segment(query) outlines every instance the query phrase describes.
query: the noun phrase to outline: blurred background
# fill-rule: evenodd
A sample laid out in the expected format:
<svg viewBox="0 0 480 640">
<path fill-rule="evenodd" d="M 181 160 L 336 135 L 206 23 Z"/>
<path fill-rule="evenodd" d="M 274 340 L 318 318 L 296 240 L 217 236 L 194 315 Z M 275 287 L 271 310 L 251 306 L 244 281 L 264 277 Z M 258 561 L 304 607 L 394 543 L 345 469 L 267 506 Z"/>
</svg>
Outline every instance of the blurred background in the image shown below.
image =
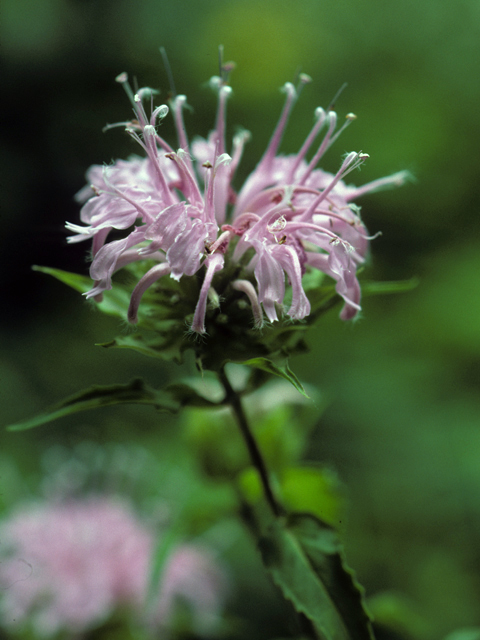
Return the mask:
<svg viewBox="0 0 480 640">
<path fill-rule="evenodd" d="M 373 601 L 372 606 L 402 637 L 441 638 L 456 628 L 480 625 L 480 295 L 479 138 L 478 127 L 480 36 L 480 4 L 474 0 L 407 0 L 397 3 L 315 0 L 202 0 L 2 0 L 0 7 L 0 65 L 4 98 L 0 107 L 0 196 L 2 229 L 1 424 L 15 422 L 88 385 L 121 382 L 142 374 L 155 386 L 193 371 L 191 361 L 182 367 L 154 362 L 130 352 L 99 349 L 95 344 L 108 341 L 124 328 L 93 310 L 78 294 L 30 268 L 33 263 L 87 274 L 86 244 L 66 245 L 65 220 L 77 222 L 79 209 L 72 196 L 83 186 L 86 168 L 138 151 L 120 128 L 101 133 L 105 124 L 130 119 L 130 106 L 114 77 L 123 71 L 161 92 L 159 100 L 167 101 L 168 81 L 158 48 L 166 47 L 178 92 L 185 93 L 193 110 L 185 115 L 188 132 L 205 136 L 214 124 L 215 99 L 205 82 L 218 71 L 218 44 L 224 44 L 226 60 L 236 61 L 228 116 L 230 138 L 239 124 L 253 133 L 240 168 L 237 185 L 253 169 L 268 141 L 283 103 L 279 87 L 300 69 L 312 77 L 294 111 L 281 148 L 284 153 L 297 152 L 310 128 L 315 107 L 327 107 L 342 83 L 349 83 L 335 105 L 340 118 L 352 111 L 359 117 L 329 152 L 322 167 L 335 172 L 345 151 L 364 150 L 371 158 L 352 180 L 360 184 L 407 168 L 415 179 L 401 188 L 362 198 L 362 218 L 372 232 L 383 231 L 372 244 L 372 260 L 366 275 L 377 280 L 420 278 L 419 287 L 406 294 L 364 299 L 362 318 L 347 326 L 331 311 L 310 334 L 311 353 L 291 360 L 290 367 L 329 398 L 327 409 L 316 420 L 305 458 L 331 465 L 344 485 L 348 503 L 344 534 L 348 558 Z M 145 407 L 103 409 L 29 432 L 1 434 L 0 502 L 6 511 L 25 494 L 34 494 L 42 472 L 42 455 L 56 443 L 70 449 L 85 441 L 144 445 L 170 468 L 173 459 L 195 476 L 195 458 L 178 445 L 178 419 L 160 417 Z M 244 574 L 237 579 L 237 615 L 242 616 L 242 602 L 263 602 L 248 637 L 269 638 L 281 633 L 277 616 L 280 606 L 266 581 L 257 583 Z M 230 550 L 231 564 L 241 566 L 245 555 L 258 574 L 255 551 L 236 541 Z M 173 141 L 174 131 L 167 118 L 163 136 Z M 408 611 L 402 623 L 394 623 L 402 606 Z"/>
</svg>

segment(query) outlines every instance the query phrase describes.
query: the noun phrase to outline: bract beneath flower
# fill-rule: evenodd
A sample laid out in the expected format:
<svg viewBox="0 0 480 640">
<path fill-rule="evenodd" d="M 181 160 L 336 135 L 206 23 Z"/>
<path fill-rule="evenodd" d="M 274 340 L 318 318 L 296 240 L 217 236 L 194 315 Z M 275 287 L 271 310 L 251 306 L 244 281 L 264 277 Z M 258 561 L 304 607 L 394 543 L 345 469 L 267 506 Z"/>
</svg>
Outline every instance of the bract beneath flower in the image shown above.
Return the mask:
<svg viewBox="0 0 480 640">
<path fill-rule="evenodd" d="M 158 134 L 156 126 L 170 111 L 166 104 L 153 109 L 152 90 L 145 88 L 133 93 L 125 73 L 116 78 L 124 87 L 136 114 L 135 119 L 124 124 L 127 132 L 143 150 L 145 156 L 119 160 L 109 167 L 92 166 L 87 173 L 88 185 L 77 194 L 77 201 L 84 203 L 81 212 L 82 225 L 67 223 L 71 243 L 93 239 L 90 274 L 95 284 L 85 295 L 100 301 L 103 293 L 112 288 L 112 275 L 129 264 L 145 265 L 143 273 L 133 290 L 128 313 L 128 321 L 136 324 L 142 299 L 148 289 L 168 277 L 177 280 L 203 274 L 196 300 L 191 301 L 190 331 L 197 334 L 209 333 L 205 315 L 213 299 L 219 320 L 225 324 L 224 301 L 230 295 L 242 300 L 251 308 L 251 325 L 258 329 L 285 316 L 295 320 L 304 320 L 312 311 L 311 301 L 304 288 L 303 277 L 307 270 L 318 270 L 334 280 L 336 293 L 344 300 L 341 319 L 353 319 L 360 310 L 361 293 L 356 270 L 365 260 L 370 238 L 353 201 L 363 194 L 380 188 L 401 185 L 407 176 L 404 172 L 358 187 L 347 185 L 344 178 L 368 158 L 367 154 L 354 152 L 347 154 L 335 176 L 316 167 L 345 126 L 337 130 L 337 113 L 319 108 L 315 111 L 315 124 L 296 155 L 279 155 L 280 142 L 299 91 L 290 82 L 284 85 L 286 100 L 278 123 L 263 157 L 238 192 L 233 187 L 234 176 L 249 136 L 245 131 L 235 136 L 230 155 L 225 150 L 226 102 L 232 91 L 222 78 L 213 77 L 210 84 L 219 94 L 215 128 L 206 139 L 197 138 L 189 145 L 185 132 L 182 112 L 187 98 L 180 94 L 170 102 L 180 147 L 177 152 Z M 308 161 L 307 157 L 323 127 L 327 130 Z M 144 106 L 147 97 L 152 106 L 151 116 L 147 116 Z M 229 279 L 227 283 L 220 275 L 228 264 Z M 347 125 L 356 117 L 348 113 Z M 300 85 L 307 81 L 301 76 Z"/>
</svg>

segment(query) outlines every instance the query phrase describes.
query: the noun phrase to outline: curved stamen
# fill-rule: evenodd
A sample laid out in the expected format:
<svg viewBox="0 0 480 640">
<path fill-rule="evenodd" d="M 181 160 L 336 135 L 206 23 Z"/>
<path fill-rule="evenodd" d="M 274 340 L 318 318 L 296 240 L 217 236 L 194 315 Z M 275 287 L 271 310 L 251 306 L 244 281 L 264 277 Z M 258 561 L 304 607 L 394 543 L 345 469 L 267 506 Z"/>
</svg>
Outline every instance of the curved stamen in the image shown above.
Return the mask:
<svg viewBox="0 0 480 640">
<path fill-rule="evenodd" d="M 332 137 L 328 145 L 327 149 L 329 149 L 335 142 L 339 137 L 352 122 L 357 119 L 357 116 L 353 113 L 349 113 L 344 117 L 346 117 L 346 121 L 344 123 L 336 133 Z"/>
<path fill-rule="evenodd" d="M 226 149 L 225 139 L 226 117 L 226 103 L 229 96 L 231 95 L 232 91 L 231 87 L 223 85 L 219 89 L 218 107 L 215 128 L 218 144 L 218 151 L 219 155 L 225 154 Z"/>
<path fill-rule="evenodd" d="M 331 237 L 333 241 L 339 241 L 343 243 L 342 239 L 336 234 L 330 231 L 323 226 L 312 223 L 304 222 L 288 222 L 286 226 L 286 232 L 291 232 L 299 230 L 299 231 L 309 229 L 313 230 L 317 232 Z"/>
<path fill-rule="evenodd" d="M 208 256 L 205 263 L 207 265 L 207 269 L 200 293 L 198 303 L 197 303 L 191 328 L 192 331 L 201 334 L 205 334 L 205 317 L 208 294 L 215 272 L 222 268 L 224 261 L 224 257 L 221 253 L 216 253 L 211 256 Z"/>
<path fill-rule="evenodd" d="M 135 100 L 135 95 L 129 84 L 128 79 L 128 74 L 125 72 L 121 72 L 115 79 L 115 81 L 122 85 L 127 95 L 127 96 L 133 107 L 135 112 L 137 106 Z"/>
<path fill-rule="evenodd" d="M 287 180 L 288 182 L 293 181 L 295 173 L 308 151 L 316 137 L 324 125 L 327 117 L 325 111 L 319 106 L 315 111 L 316 122 L 297 155 L 288 175 Z"/>
<path fill-rule="evenodd" d="M 143 128 L 147 125 L 149 121 L 143 106 L 141 95 L 137 92 L 134 97 L 135 106 L 135 110 L 140 124 Z"/>
<path fill-rule="evenodd" d="M 169 153 L 165 155 L 177 165 L 182 183 L 180 189 L 188 201 L 195 206 L 199 207 L 203 207 L 203 199 L 197 183 L 188 166 L 192 167 L 190 156 L 181 149 L 176 153 Z"/>
<path fill-rule="evenodd" d="M 349 173 L 360 166 L 369 157 L 368 154 L 360 152 L 352 152 L 347 155 L 339 170 L 330 183 L 310 205 L 304 214 L 304 217 L 312 216 L 318 206 L 327 196 L 331 192 L 338 182 L 344 178 Z"/>
<path fill-rule="evenodd" d="M 222 253 L 225 253 L 229 242 L 233 234 L 231 230 L 227 229 L 222 232 L 214 243 L 209 246 L 208 249 L 209 253 L 212 254 L 219 249 L 221 249 Z"/>
<path fill-rule="evenodd" d="M 258 165 L 257 170 L 264 169 L 272 163 L 276 154 L 285 130 L 291 112 L 295 103 L 297 97 L 297 93 L 292 83 L 286 82 L 282 89 L 287 95 L 281 115 L 270 141 L 264 154 Z"/>
<path fill-rule="evenodd" d="M 158 154 L 158 149 L 156 145 L 156 133 L 155 128 L 151 125 L 146 125 L 143 129 L 143 134 L 148 155 L 152 163 L 159 182 L 162 195 L 167 204 L 174 204 L 174 199 L 159 163 Z"/>
<path fill-rule="evenodd" d="M 331 137 L 336 126 L 337 120 L 337 114 L 333 111 L 328 112 L 329 125 L 328 130 L 319 148 L 309 163 L 307 168 L 302 176 L 298 181 L 299 184 L 303 184 L 307 179 L 310 175 L 318 163 L 320 159 L 324 154 L 328 148 L 330 141 Z"/>
<path fill-rule="evenodd" d="M 243 154 L 244 147 L 246 142 L 250 140 L 251 136 L 250 131 L 244 130 L 234 136 L 233 141 L 232 160 L 230 166 L 230 179 L 232 179 L 235 172 L 240 162 L 241 158 Z"/>
<path fill-rule="evenodd" d="M 183 109 L 186 104 L 187 99 L 185 95 L 177 95 L 172 101 L 175 126 L 177 134 L 179 146 L 182 149 L 186 152 L 185 157 L 185 161 L 190 173 L 193 175 L 193 165 L 189 154 L 190 152 L 183 116 Z"/>
<path fill-rule="evenodd" d="M 136 324 L 138 320 L 138 310 L 141 299 L 147 289 L 155 282 L 162 277 L 170 272 L 170 265 L 167 263 L 162 263 L 153 267 L 142 277 L 133 290 L 127 314 L 128 322 Z"/>
<path fill-rule="evenodd" d="M 167 105 L 163 104 L 153 110 L 150 119 L 150 123 L 152 126 L 156 126 L 156 122 L 157 118 L 160 120 L 162 120 L 168 115 L 169 111 L 169 109 Z"/>
<path fill-rule="evenodd" d="M 346 199 L 348 201 L 363 195 L 367 193 L 371 193 L 379 190 L 402 186 L 410 177 L 409 171 L 401 171 L 389 176 L 375 180 L 360 187 L 354 188 L 347 194 Z"/>
<path fill-rule="evenodd" d="M 232 282 L 231 284 L 233 288 L 246 294 L 249 299 L 251 305 L 255 328 L 259 329 L 263 327 L 264 321 L 262 309 L 255 289 L 251 282 L 247 280 L 240 280 L 240 279 Z"/>
<path fill-rule="evenodd" d="M 206 185 L 205 202 L 204 213 L 205 221 L 216 223 L 217 214 L 221 213 L 215 211 L 215 179 L 219 168 L 230 163 L 231 159 L 229 155 L 225 153 L 220 155 L 218 153 L 218 143 L 217 141 L 215 151 L 215 159 L 213 167 L 207 167 L 211 171 L 205 175 Z"/>
</svg>

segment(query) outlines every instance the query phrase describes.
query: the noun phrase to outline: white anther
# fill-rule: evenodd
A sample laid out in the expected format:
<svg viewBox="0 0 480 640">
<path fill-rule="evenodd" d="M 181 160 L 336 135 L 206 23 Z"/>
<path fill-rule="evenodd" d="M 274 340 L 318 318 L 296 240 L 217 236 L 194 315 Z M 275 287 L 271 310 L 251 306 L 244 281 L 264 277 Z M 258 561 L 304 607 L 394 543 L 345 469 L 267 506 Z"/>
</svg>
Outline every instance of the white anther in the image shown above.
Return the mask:
<svg viewBox="0 0 480 640">
<path fill-rule="evenodd" d="M 156 134 L 156 131 L 154 126 L 150 125 L 146 125 L 143 129 L 143 132 L 144 136 L 148 136 L 148 137 L 157 135 Z"/>
<path fill-rule="evenodd" d="M 176 152 L 177 156 L 182 159 L 187 158 L 185 157 L 190 157 L 187 151 L 181 148 L 179 148 Z"/>
<path fill-rule="evenodd" d="M 349 203 L 348 207 L 355 215 L 360 216 L 361 211 L 361 207 L 353 203 Z"/>
<path fill-rule="evenodd" d="M 296 96 L 296 90 L 294 86 L 291 82 L 286 82 L 281 89 L 281 91 L 288 94 L 292 96 Z"/>
<path fill-rule="evenodd" d="M 274 233 L 282 231 L 285 229 L 287 222 L 284 216 L 283 215 L 278 218 L 272 223 L 267 226 L 269 232 L 273 234 Z"/>
<path fill-rule="evenodd" d="M 222 165 L 229 165 L 232 159 L 231 156 L 226 153 L 224 153 L 217 157 L 216 161 L 215 162 L 215 169 Z"/>
<path fill-rule="evenodd" d="M 303 84 L 308 84 L 312 82 L 312 78 L 308 74 L 302 73 L 299 76 L 299 81 Z"/>
<path fill-rule="evenodd" d="M 230 86 L 224 85 L 226 86 L 221 87 L 220 92 L 227 97 L 229 97 L 232 93 L 232 89 Z"/>
<path fill-rule="evenodd" d="M 152 118 L 157 118 L 161 119 L 165 118 L 168 114 L 169 110 L 168 106 L 164 104 L 165 105 L 161 105 L 154 110 L 152 114 Z"/>
<path fill-rule="evenodd" d="M 186 103 L 187 99 L 186 95 L 182 94 L 179 95 L 178 94 L 174 100 L 175 104 L 178 104 L 182 105 Z"/>
<path fill-rule="evenodd" d="M 150 87 L 143 87 L 138 90 L 137 94 L 140 98 L 142 100 L 145 98 L 149 98 L 154 95 L 156 95 L 160 92 Z"/>
<path fill-rule="evenodd" d="M 124 83 L 128 81 L 128 74 L 125 72 L 121 72 L 115 79 L 115 81 L 119 83 Z"/>
<path fill-rule="evenodd" d="M 209 81 L 210 88 L 217 89 L 221 87 L 223 83 L 222 79 L 218 76 L 212 76 Z"/>
<path fill-rule="evenodd" d="M 242 130 L 234 136 L 233 141 L 234 145 L 238 145 L 238 144 L 247 142 L 251 139 L 251 135 L 250 131 L 246 130 Z"/>
</svg>

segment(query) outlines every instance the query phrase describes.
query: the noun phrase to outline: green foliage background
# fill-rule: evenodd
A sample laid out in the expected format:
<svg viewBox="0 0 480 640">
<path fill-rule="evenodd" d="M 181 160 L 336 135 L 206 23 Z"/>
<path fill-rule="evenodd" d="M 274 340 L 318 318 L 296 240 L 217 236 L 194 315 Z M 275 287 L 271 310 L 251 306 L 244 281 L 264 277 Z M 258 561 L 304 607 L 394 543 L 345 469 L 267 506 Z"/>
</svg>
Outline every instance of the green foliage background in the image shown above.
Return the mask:
<svg viewBox="0 0 480 640">
<path fill-rule="evenodd" d="M 129 105 L 113 77 L 126 70 L 142 84 L 161 88 L 164 100 L 169 88 L 157 46 L 167 48 L 178 91 L 186 94 L 194 111 L 186 116 L 189 133 L 206 135 L 214 120 L 214 99 L 203 83 L 217 71 L 217 45 L 224 44 L 226 58 L 238 63 L 232 77 L 234 95 L 229 104 L 230 132 L 239 124 L 253 132 L 240 171 L 244 177 L 255 165 L 269 138 L 281 106 L 278 88 L 300 68 L 315 80 L 303 93 L 282 146 L 285 153 L 297 151 L 310 127 L 315 106 L 326 106 L 343 82 L 349 83 L 335 107 L 341 116 L 353 110 L 359 117 L 328 154 L 325 168 L 335 170 L 344 151 L 363 150 L 372 156 L 355 180 L 360 183 L 407 168 L 416 180 L 398 190 L 371 195 L 361 200 L 363 219 L 372 232 L 384 232 L 373 244 L 368 276 L 378 280 L 420 277 L 420 287 L 404 295 L 366 298 L 361 320 L 345 326 L 332 311 L 310 332 L 311 353 L 294 358 L 289 364 L 303 381 L 319 388 L 330 401 L 311 435 L 306 458 L 330 464 L 344 481 L 348 502 L 344 533 L 349 561 L 373 599 L 371 607 L 403 637 L 439 638 L 458 627 L 480 625 L 480 399 L 480 299 L 478 283 L 480 247 L 478 204 L 478 107 L 480 96 L 477 67 L 480 54 L 480 5 L 475 0 L 380 3 L 375 0 L 285 1 L 142 0 L 1 0 L 0 37 L 4 90 L 0 153 L 4 297 L 1 324 L 2 359 L 0 363 L 2 423 L 15 422 L 88 385 L 121 382 L 141 374 L 158 387 L 183 373 L 172 364 L 160 364 L 129 352 L 99 349 L 94 343 L 108 342 L 118 331 L 118 322 L 93 311 L 80 296 L 29 268 L 34 263 L 86 273 L 83 244 L 66 248 L 63 220 L 76 221 L 79 212 L 71 197 L 82 185 L 86 167 L 132 153 L 132 144 L 119 130 L 101 134 L 104 124 L 129 118 Z M 195 458 L 173 443 L 182 436 L 177 418 L 158 416 L 148 407 L 107 408 L 28 433 L 1 433 L 0 500 L 7 509 L 19 496 L 35 491 L 42 451 L 59 441 L 70 447 L 81 441 L 142 443 L 171 465 L 175 455 L 180 469 L 195 466 Z M 254 621 L 249 637 L 268 638 L 281 633 L 278 602 L 261 575 L 254 552 L 239 542 L 228 555 L 238 570 L 237 614 L 249 611 Z M 21 469 L 21 479 L 11 480 L 11 460 Z M 404 605 L 409 613 L 398 624 L 394 621 Z"/>
</svg>

